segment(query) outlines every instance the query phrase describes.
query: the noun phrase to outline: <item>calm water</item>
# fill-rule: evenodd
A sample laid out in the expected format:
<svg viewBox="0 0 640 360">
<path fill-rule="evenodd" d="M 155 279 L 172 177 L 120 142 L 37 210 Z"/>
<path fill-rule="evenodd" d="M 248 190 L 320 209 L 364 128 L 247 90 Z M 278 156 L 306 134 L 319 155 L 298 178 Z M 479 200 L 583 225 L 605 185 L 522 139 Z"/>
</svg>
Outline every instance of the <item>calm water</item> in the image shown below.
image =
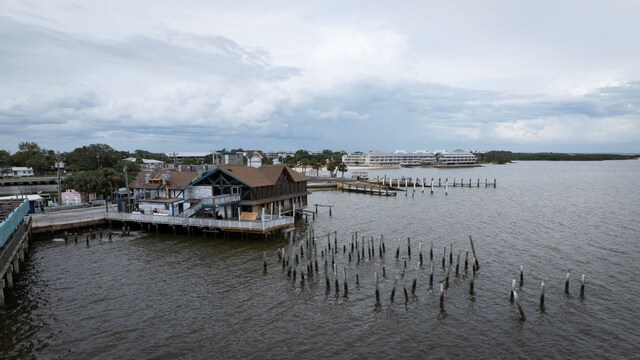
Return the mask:
<svg viewBox="0 0 640 360">
<path fill-rule="evenodd" d="M 289 280 L 278 264 L 276 250 L 285 245 L 284 240 L 236 240 L 138 233 L 108 242 L 93 241 L 90 247 L 49 241 L 37 242 L 13 295 L 7 297 L 7 313 L 0 317 L 0 358 L 120 359 L 135 358 L 297 358 L 462 358 L 638 358 L 640 280 L 640 223 L 640 161 L 611 162 L 529 162 L 470 169 L 404 169 L 368 172 L 395 176 L 498 179 L 498 188 L 449 188 L 448 196 L 440 189 L 390 198 L 335 192 L 317 192 L 310 196 L 309 203 L 335 204 L 332 218 L 324 208 L 315 222 L 298 225 L 297 234 L 302 237 L 306 227 L 313 228 L 321 246 L 326 245 L 326 232 L 337 231 L 339 244 L 347 244 L 355 230 L 361 236 L 384 236 L 387 249 L 386 257 L 351 265 L 341 251 L 336 258 L 340 268 L 347 267 L 350 294 L 344 298 L 340 269 L 340 295 L 326 294 L 322 274 L 306 281 L 304 287 Z M 481 267 L 476 279 L 474 296 L 468 295 L 469 275 L 452 276 L 443 313 L 438 306 L 438 290 L 428 290 L 428 267 L 419 270 L 417 291 L 406 303 L 400 286 L 394 304 L 389 298 L 393 281 L 408 260 L 407 288 L 415 276 L 419 241 L 427 263 L 429 244 L 434 241 L 436 283 L 444 278 L 440 260 L 445 246 L 453 245 L 454 254 L 469 249 L 468 233 L 473 236 Z M 517 307 L 509 302 L 510 281 L 517 278 L 520 265 L 524 265 L 524 287 L 518 290 L 527 319 L 520 322 Z M 380 280 L 382 306 L 374 307 L 374 273 L 386 266 L 387 277 Z M 393 258 L 398 239 L 412 238 L 412 258 L 407 257 L 406 240 L 401 247 L 401 262 Z M 546 310 L 538 310 L 540 281 L 546 282 Z M 586 273 L 586 298 L 579 299 L 579 277 Z M 566 270 L 571 270 L 571 295 L 563 294 Z M 269 273 L 262 274 L 262 251 L 268 252 Z M 356 271 L 360 278 L 360 287 L 355 284 Z"/>
</svg>

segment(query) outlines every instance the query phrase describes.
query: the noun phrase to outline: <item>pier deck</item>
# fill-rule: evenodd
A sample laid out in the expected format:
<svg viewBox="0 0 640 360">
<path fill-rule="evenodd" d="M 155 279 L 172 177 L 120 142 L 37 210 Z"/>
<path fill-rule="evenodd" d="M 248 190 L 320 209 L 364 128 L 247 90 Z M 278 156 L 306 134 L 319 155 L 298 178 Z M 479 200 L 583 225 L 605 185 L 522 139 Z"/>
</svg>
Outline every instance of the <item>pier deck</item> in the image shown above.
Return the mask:
<svg viewBox="0 0 640 360">
<path fill-rule="evenodd" d="M 396 196 L 397 192 L 384 187 L 374 185 L 360 184 L 354 184 L 338 183 L 337 188 L 344 192 L 344 191 L 349 192 L 367 194 L 371 195 L 384 196 Z"/>
<path fill-rule="evenodd" d="M 294 227 L 294 216 L 284 216 L 280 217 L 266 215 L 264 221 L 260 220 L 251 221 L 245 220 L 220 220 L 209 218 L 202 218 L 173 216 L 164 216 L 147 214 L 120 213 L 113 211 L 104 211 L 104 208 L 100 209 L 95 208 L 59 213 L 33 216 L 33 233 L 52 233 L 65 230 L 102 225 L 114 221 L 125 223 L 135 223 L 140 224 L 178 226 L 189 228 L 196 228 L 208 231 L 212 230 L 224 232 L 231 232 L 271 234 L 282 229 Z"/>
</svg>

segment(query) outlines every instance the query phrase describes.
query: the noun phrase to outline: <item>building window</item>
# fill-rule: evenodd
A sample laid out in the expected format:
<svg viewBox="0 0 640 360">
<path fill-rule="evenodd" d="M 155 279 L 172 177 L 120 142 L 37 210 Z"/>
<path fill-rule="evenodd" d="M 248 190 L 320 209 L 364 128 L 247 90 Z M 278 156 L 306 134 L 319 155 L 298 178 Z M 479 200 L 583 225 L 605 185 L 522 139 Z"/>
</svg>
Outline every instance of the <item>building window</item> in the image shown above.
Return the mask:
<svg viewBox="0 0 640 360">
<path fill-rule="evenodd" d="M 240 191 L 238 186 L 234 186 L 230 189 L 232 190 L 231 193 L 233 195 L 237 195 L 241 192 Z"/>
</svg>

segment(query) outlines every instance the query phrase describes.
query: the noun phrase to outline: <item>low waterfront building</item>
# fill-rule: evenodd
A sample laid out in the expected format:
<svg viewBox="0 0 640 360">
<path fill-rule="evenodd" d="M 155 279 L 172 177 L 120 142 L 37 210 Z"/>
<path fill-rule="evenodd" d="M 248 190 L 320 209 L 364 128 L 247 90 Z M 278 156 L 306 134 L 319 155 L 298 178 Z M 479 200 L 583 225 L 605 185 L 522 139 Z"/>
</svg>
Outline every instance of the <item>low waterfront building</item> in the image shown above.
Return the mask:
<svg viewBox="0 0 640 360">
<path fill-rule="evenodd" d="M 437 164 L 441 166 L 454 166 L 475 165 L 477 161 L 476 156 L 468 150 L 457 149 L 451 152 L 444 151 L 436 153 Z"/>
<path fill-rule="evenodd" d="M 159 167 L 163 167 L 164 163 L 163 161 L 152 159 L 142 159 L 138 160 L 137 158 L 133 157 L 123 159 L 126 161 L 135 162 L 139 165 L 141 169 L 146 170 L 152 170 Z"/>
<path fill-rule="evenodd" d="M 177 215 L 189 208 L 192 199 L 194 195 L 187 191 L 191 181 L 197 178 L 197 172 L 179 171 L 172 169 L 157 169 L 152 171 L 142 171 L 130 182 L 129 187 L 132 193 L 132 198 L 135 203 L 135 208 L 139 211 L 147 213 L 157 213 L 171 215 Z"/>
<path fill-rule="evenodd" d="M 65 205 L 76 204 L 80 204 L 83 202 L 83 198 L 81 193 L 72 189 L 68 189 L 63 192 L 60 193 L 61 199 L 61 204 Z"/>
<path fill-rule="evenodd" d="M 259 168 L 237 165 L 220 165 L 215 169 L 204 174 L 192 182 L 193 193 L 202 194 L 211 193 L 212 197 L 228 196 L 236 199 L 231 209 L 231 217 L 239 217 L 241 213 L 248 213 L 255 218 L 261 218 L 262 214 L 272 214 L 276 215 L 307 207 L 307 186 L 308 178 L 301 174 L 283 165 L 264 165 Z M 225 217 L 227 216 L 225 207 Z"/>
<path fill-rule="evenodd" d="M 244 155 L 247 160 L 247 166 L 257 168 L 261 167 L 263 162 L 263 156 L 259 153 L 261 152 L 257 151 L 249 150 L 251 151 L 246 151 Z"/>
<path fill-rule="evenodd" d="M 244 155 L 240 152 L 224 152 L 219 155 L 220 159 L 219 163 L 221 164 L 228 165 L 243 165 L 244 163 Z"/>
<path fill-rule="evenodd" d="M 3 172 L 2 175 L 4 177 L 32 177 L 34 176 L 34 172 L 33 168 L 29 167 L 13 167 L 6 169 L 10 171 L 7 171 Z"/>
</svg>

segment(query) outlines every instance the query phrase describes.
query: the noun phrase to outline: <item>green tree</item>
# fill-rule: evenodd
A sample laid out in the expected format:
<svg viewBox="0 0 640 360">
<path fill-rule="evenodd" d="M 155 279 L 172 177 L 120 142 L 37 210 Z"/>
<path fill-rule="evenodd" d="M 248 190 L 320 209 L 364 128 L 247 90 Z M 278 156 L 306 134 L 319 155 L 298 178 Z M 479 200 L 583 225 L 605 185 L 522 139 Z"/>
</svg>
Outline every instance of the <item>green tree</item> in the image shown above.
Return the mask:
<svg viewBox="0 0 640 360">
<path fill-rule="evenodd" d="M 333 161 L 329 161 L 327 164 L 327 171 L 329 171 L 330 175 L 331 178 L 335 177 L 335 171 L 337 167 L 336 163 Z"/>
<path fill-rule="evenodd" d="M 273 160 L 268 157 L 261 151 L 259 152 L 262 157 L 262 164 L 265 165 L 273 165 Z"/>
<path fill-rule="evenodd" d="M 309 159 L 305 157 L 306 158 L 301 159 L 299 163 L 302 168 L 302 173 L 305 174 L 306 174 L 306 170 L 311 164 L 310 160 Z"/>
<path fill-rule="evenodd" d="M 344 177 L 344 173 L 348 170 L 347 165 L 345 163 L 341 162 L 338 166 L 338 171 L 342 172 L 341 177 Z"/>
<path fill-rule="evenodd" d="M 193 157 L 191 157 L 184 160 L 183 164 L 188 165 L 196 165 L 198 163 L 196 159 Z"/>
<path fill-rule="evenodd" d="M 25 166 L 33 168 L 36 175 L 43 175 L 53 164 L 48 162 L 47 156 L 43 153 L 36 153 L 26 162 Z"/>
<path fill-rule="evenodd" d="M 312 165 L 312 169 L 316 171 L 316 176 L 319 176 L 319 171 L 322 167 L 322 165 L 319 161 L 315 161 Z"/>
<path fill-rule="evenodd" d="M 68 166 L 71 170 L 94 170 L 100 168 L 111 168 L 117 165 L 119 161 L 125 158 L 129 155 L 127 152 L 118 151 L 105 144 L 93 144 L 75 149 L 66 155 Z"/>
<path fill-rule="evenodd" d="M 28 166 L 27 163 L 31 158 L 38 154 L 43 154 L 47 151 L 43 149 L 36 143 L 34 142 L 20 142 L 19 145 L 19 149 L 12 157 L 11 162 L 13 166 Z"/>
<path fill-rule="evenodd" d="M 10 171 L 11 163 L 11 155 L 8 151 L 2 150 L 0 150 L 0 176 L 1 178 L 2 174 L 7 173 Z"/>
<path fill-rule="evenodd" d="M 63 189 L 73 189 L 84 194 L 93 193 L 100 194 L 106 198 L 117 188 L 125 186 L 125 177 L 123 172 L 110 168 L 103 169 L 84 171 L 75 173 L 66 178 L 63 184 Z M 134 164 L 136 163 L 128 162 Z"/>
</svg>

